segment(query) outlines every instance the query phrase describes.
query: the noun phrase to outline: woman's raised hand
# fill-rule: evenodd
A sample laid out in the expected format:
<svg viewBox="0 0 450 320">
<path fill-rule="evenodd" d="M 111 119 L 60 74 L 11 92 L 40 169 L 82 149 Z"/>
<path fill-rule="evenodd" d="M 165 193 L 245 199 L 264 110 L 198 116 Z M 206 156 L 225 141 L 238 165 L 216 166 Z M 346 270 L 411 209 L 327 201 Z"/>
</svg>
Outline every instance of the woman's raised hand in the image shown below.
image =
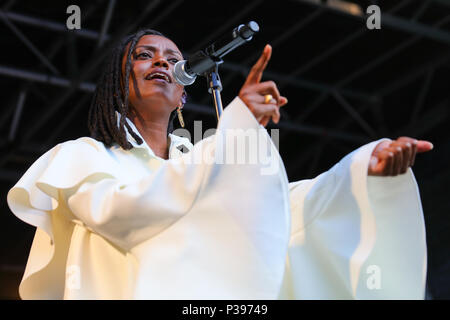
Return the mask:
<svg viewBox="0 0 450 320">
<path fill-rule="evenodd" d="M 239 98 L 244 102 L 260 124 L 261 124 L 265 127 L 271 118 L 274 123 L 278 123 L 280 119 L 279 107 L 283 106 L 288 102 L 286 97 L 281 96 L 274 81 L 268 81 L 260 82 L 264 71 L 271 57 L 272 49 L 270 45 L 266 45 L 261 56 L 252 68 L 249 73 L 246 80 L 239 93 Z M 271 95 L 273 99 L 266 101 L 266 95 Z"/>
</svg>

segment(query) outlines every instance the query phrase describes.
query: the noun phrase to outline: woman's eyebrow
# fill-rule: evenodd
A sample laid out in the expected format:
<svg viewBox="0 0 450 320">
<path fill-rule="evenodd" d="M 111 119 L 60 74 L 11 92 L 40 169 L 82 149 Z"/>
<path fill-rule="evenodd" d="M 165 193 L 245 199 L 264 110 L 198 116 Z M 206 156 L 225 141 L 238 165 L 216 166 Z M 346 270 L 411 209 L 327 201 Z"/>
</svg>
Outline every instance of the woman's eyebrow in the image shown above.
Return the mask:
<svg viewBox="0 0 450 320">
<path fill-rule="evenodd" d="M 141 46 L 137 46 L 136 49 L 139 48 L 143 48 L 148 49 L 152 51 L 156 51 L 157 49 L 156 47 L 149 45 L 139 45 Z M 179 51 L 172 49 L 169 48 L 165 50 L 165 53 L 169 53 L 178 55 L 178 56 L 182 57 L 182 55 Z"/>
</svg>

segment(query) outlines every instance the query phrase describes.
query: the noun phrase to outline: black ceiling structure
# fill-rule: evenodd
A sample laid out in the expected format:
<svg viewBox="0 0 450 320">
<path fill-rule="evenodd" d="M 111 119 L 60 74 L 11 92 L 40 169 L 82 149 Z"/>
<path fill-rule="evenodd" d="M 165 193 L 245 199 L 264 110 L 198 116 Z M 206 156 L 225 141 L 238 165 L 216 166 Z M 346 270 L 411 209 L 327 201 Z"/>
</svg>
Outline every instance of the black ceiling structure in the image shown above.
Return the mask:
<svg viewBox="0 0 450 320">
<path fill-rule="evenodd" d="M 155 28 L 170 37 L 187 56 L 203 48 L 224 33 L 243 23 L 254 19 L 262 28 L 252 41 L 229 54 L 219 69 L 223 85 L 222 98 L 225 106 L 236 96 L 247 74 L 267 42 L 273 46 L 272 58 L 264 75 L 265 80 L 275 80 L 280 91 L 290 102 L 281 109 L 282 118 L 278 125 L 270 123 L 268 129 L 279 129 L 279 147 L 290 181 L 311 178 L 327 170 L 348 153 L 364 144 L 383 137 L 394 138 L 405 135 L 433 141 L 435 149 L 417 157 L 414 170 L 421 194 L 427 231 L 428 259 L 427 289 L 429 298 L 450 299 L 450 205 L 448 187 L 450 183 L 450 87 L 450 0 L 409 0 L 349 1 L 328 0 L 229 1 L 137 0 L 45 1 L 11 0 L 0 2 L 0 31 L 2 43 L 2 57 L 0 61 L 1 106 L 0 119 L 0 160 L 1 226 L 0 298 L 17 298 L 17 286 L 22 275 L 35 229 L 18 220 L 10 211 L 6 203 L 6 194 L 31 164 L 46 151 L 61 142 L 88 135 L 87 116 L 91 97 L 103 63 L 110 49 L 119 39 L 141 27 Z M 204 79 L 198 79 L 194 85 L 187 87 L 188 101 L 183 111 L 187 128 L 193 132 L 194 121 L 202 121 L 203 131 L 216 126 L 215 110 Z M 381 30 L 368 30 L 366 8 L 375 3 L 381 8 Z M 67 6 L 77 4 L 81 10 L 81 30 L 67 30 Z"/>
</svg>

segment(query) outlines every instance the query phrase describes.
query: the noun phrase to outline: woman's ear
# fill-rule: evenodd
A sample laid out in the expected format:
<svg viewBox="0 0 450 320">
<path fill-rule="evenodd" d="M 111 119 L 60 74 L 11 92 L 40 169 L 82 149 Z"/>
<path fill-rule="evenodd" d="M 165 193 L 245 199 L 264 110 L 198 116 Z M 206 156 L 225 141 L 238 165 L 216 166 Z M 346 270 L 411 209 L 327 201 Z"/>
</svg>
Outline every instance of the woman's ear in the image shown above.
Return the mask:
<svg viewBox="0 0 450 320">
<path fill-rule="evenodd" d="M 180 108 L 181 108 L 186 104 L 187 100 L 187 94 L 185 90 L 184 89 L 182 95 L 181 99 L 181 103 Z"/>
</svg>

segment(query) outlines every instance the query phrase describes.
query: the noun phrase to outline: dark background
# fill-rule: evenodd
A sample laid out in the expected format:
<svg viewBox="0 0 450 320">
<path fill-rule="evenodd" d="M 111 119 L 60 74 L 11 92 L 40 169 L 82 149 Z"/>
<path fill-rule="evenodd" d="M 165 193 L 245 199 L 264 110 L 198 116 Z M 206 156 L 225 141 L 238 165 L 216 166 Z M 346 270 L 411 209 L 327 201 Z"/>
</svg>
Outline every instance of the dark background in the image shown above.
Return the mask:
<svg viewBox="0 0 450 320">
<path fill-rule="evenodd" d="M 351 8 L 335 1 L 259 1 L 185 1 L 181 0 L 161 1 L 17 1 L 0 1 L 1 60 L 0 65 L 0 196 L 0 226 L 0 298 L 18 298 L 17 288 L 23 273 L 35 229 L 17 219 L 10 211 L 6 203 L 7 192 L 38 157 L 58 143 L 88 135 L 86 123 L 90 99 L 102 65 L 112 43 L 139 27 L 154 28 L 169 36 L 186 55 L 204 47 L 222 34 L 242 23 L 255 19 L 262 29 L 252 41 L 227 56 L 220 72 L 224 88 L 222 96 L 225 105 L 235 97 L 249 70 L 266 43 L 273 45 L 273 55 L 264 78 L 275 80 L 282 94 L 289 98 L 289 104 L 282 108 L 282 119 L 279 125 L 270 124 L 267 128 L 280 128 L 280 152 L 284 160 L 290 181 L 313 177 L 328 169 L 348 153 L 366 143 L 384 137 L 394 138 L 404 135 L 433 141 L 435 149 L 417 157 L 414 170 L 420 189 L 426 223 L 428 252 L 427 298 L 450 299 L 450 217 L 449 185 L 450 136 L 449 131 L 450 1 L 442 0 L 354 1 Z M 194 120 L 203 120 L 203 131 L 216 125 L 215 113 L 204 79 L 187 88 L 189 97 L 183 113 L 187 127 L 192 130 Z M 365 10 L 372 3 L 378 3 L 382 12 L 382 30 L 367 30 Z M 72 3 L 81 7 L 81 31 L 68 31 L 66 27 L 66 9 Z"/>
</svg>

